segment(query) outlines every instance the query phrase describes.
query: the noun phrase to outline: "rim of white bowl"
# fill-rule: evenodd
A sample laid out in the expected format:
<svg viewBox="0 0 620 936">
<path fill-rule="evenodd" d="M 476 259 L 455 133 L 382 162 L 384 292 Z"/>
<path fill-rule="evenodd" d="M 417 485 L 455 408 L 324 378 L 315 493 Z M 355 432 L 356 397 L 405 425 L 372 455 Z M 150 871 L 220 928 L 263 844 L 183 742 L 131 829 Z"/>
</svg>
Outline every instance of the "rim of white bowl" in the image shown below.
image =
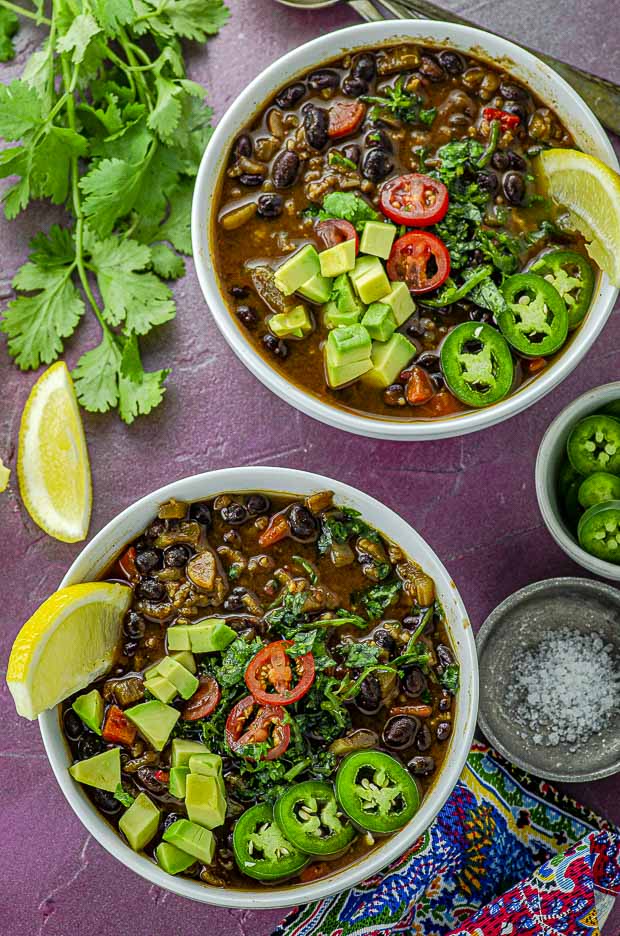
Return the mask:
<svg viewBox="0 0 620 936">
<path fill-rule="evenodd" d="M 569 431 L 575 423 L 607 402 L 620 399 L 620 380 L 593 388 L 583 393 L 564 408 L 548 426 L 539 445 L 535 469 L 535 487 L 539 508 L 545 524 L 553 539 L 570 558 L 584 568 L 593 573 L 609 580 L 620 581 L 620 566 L 600 559 L 586 552 L 569 532 L 561 518 L 555 494 L 555 479 L 551 477 L 555 472 L 555 463 L 563 453 Z"/>
<path fill-rule="evenodd" d="M 363 436 L 404 441 L 437 439 L 462 435 L 492 426 L 522 411 L 545 396 L 576 367 L 596 339 L 612 310 L 619 292 L 604 274 L 599 277 L 598 292 L 586 320 L 557 361 L 529 383 L 495 405 L 445 418 L 413 422 L 365 416 L 322 402 L 319 398 L 295 385 L 267 363 L 245 337 L 224 303 L 211 258 L 210 244 L 211 214 L 215 207 L 215 191 L 231 141 L 272 92 L 300 73 L 349 49 L 407 39 L 444 43 L 496 61 L 510 59 L 510 72 L 523 80 L 556 109 L 563 120 L 569 123 L 578 145 L 597 156 L 618 172 L 620 166 L 610 142 L 594 114 L 565 80 L 535 56 L 507 40 L 471 27 L 427 20 L 396 21 L 386 20 L 346 28 L 315 39 L 284 55 L 258 75 L 235 100 L 220 120 L 202 158 L 197 177 L 192 206 L 192 238 L 194 258 L 199 281 L 207 305 L 219 329 L 234 352 L 255 376 L 278 396 L 302 412 L 328 425 Z"/>
<path fill-rule="evenodd" d="M 188 501 L 201 499 L 223 491 L 266 490 L 305 494 L 324 489 L 333 490 L 338 502 L 356 506 L 372 524 L 400 544 L 406 553 L 419 561 L 433 578 L 446 611 L 449 631 L 458 656 L 463 677 L 448 754 L 435 783 L 423 801 L 420 810 L 406 827 L 366 857 L 322 880 L 308 884 L 285 887 L 237 890 L 212 887 L 203 883 L 169 875 L 144 855 L 133 851 L 97 811 L 80 786 L 68 775 L 69 751 L 60 729 L 58 707 L 39 716 L 39 726 L 48 758 L 63 794 L 84 826 L 103 847 L 123 864 L 150 882 L 183 897 L 210 904 L 235 908 L 270 909 L 307 903 L 351 888 L 401 856 L 432 822 L 454 788 L 465 764 L 475 730 L 478 705 L 478 673 L 475 643 L 469 618 L 455 583 L 434 551 L 409 523 L 388 507 L 369 495 L 345 483 L 317 474 L 292 469 L 262 466 L 249 466 L 218 470 L 181 479 L 156 490 L 129 506 L 107 524 L 78 555 L 63 578 L 60 587 L 91 579 L 107 566 L 125 544 L 144 529 L 161 503 L 173 497 Z"/>
</svg>

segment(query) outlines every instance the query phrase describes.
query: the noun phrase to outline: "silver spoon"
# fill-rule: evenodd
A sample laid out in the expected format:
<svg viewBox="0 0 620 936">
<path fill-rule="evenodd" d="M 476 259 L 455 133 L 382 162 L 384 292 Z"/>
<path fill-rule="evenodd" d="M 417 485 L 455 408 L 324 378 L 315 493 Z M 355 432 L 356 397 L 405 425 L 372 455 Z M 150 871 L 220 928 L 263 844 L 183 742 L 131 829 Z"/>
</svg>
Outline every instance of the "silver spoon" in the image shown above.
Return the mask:
<svg viewBox="0 0 620 936">
<path fill-rule="evenodd" d="M 520 44 L 558 72 L 583 98 L 606 128 L 616 134 L 620 134 L 620 86 L 548 55 Z M 381 6 L 399 19 L 424 18 L 449 22 L 480 28 L 477 24 L 441 8 L 425 0 L 379 0 Z M 364 20 L 375 21 L 386 19 L 382 12 L 369 0 L 277 0 L 291 7 L 310 9 L 320 9 L 344 2 L 355 10 Z"/>
</svg>

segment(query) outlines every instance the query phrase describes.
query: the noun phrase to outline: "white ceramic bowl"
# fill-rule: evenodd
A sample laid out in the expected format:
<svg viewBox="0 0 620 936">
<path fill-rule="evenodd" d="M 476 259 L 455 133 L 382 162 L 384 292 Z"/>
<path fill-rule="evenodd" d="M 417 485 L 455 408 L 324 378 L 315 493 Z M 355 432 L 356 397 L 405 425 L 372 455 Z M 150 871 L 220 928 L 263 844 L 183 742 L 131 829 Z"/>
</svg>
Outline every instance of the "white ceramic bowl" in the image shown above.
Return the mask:
<svg viewBox="0 0 620 936">
<path fill-rule="evenodd" d="M 569 557 L 583 567 L 603 578 L 620 581 L 620 566 L 600 559 L 583 550 L 566 525 L 561 515 L 557 493 L 557 477 L 560 465 L 566 452 L 566 443 L 571 429 L 579 420 L 599 410 L 608 403 L 620 399 L 620 382 L 613 382 L 588 391 L 576 399 L 559 413 L 547 429 L 540 444 L 536 461 L 535 482 L 538 504 L 545 523 L 553 538 Z"/>
<path fill-rule="evenodd" d="M 169 875 L 143 855 L 132 851 L 97 811 L 79 784 L 72 780 L 67 769 L 71 763 L 70 752 L 61 732 L 59 710 L 48 711 L 39 718 L 41 734 L 54 773 L 67 800 L 88 831 L 116 858 L 150 882 L 184 897 L 221 906 L 254 909 L 281 907 L 309 902 L 346 889 L 375 873 L 402 854 L 432 822 L 457 782 L 468 754 L 476 723 L 478 700 L 478 672 L 474 638 L 465 608 L 454 583 L 433 550 L 402 518 L 373 498 L 343 483 L 315 474 L 275 467 L 242 467 L 211 472 L 177 481 L 148 495 L 126 509 L 102 529 L 78 556 L 63 579 L 61 586 L 92 580 L 105 569 L 126 543 L 136 537 L 150 523 L 160 504 L 172 498 L 189 501 L 203 499 L 224 491 L 284 491 L 304 495 L 327 489 L 334 491 L 336 502 L 360 510 L 366 520 L 396 542 L 432 576 L 445 611 L 452 640 L 461 669 L 461 686 L 458 697 L 454 727 L 445 764 L 415 817 L 404 829 L 366 857 L 324 879 L 310 884 L 239 890 L 215 888 L 192 880 Z"/>
<path fill-rule="evenodd" d="M 226 162 L 232 141 L 265 101 L 278 89 L 303 72 L 351 49 L 412 39 L 431 44 L 449 44 L 462 51 L 509 63 L 511 73 L 523 81 L 557 112 L 560 118 L 570 129 L 578 146 L 618 170 L 618 161 L 607 137 L 598 121 L 576 92 L 553 70 L 525 50 L 506 40 L 469 27 L 424 20 L 374 22 L 336 31 L 305 44 L 276 61 L 247 86 L 221 119 L 203 157 L 197 178 L 192 207 L 192 237 L 194 258 L 202 291 L 216 323 L 230 346 L 247 367 L 272 391 L 301 411 L 325 423 L 360 435 L 397 440 L 423 440 L 457 436 L 491 426 L 520 412 L 541 398 L 566 377 L 584 356 L 605 324 L 618 294 L 606 276 L 601 277 L 586 321 L 556 362 L 532 381 L 503 401 L 489 407 L 440 419 L 409 421 L 360 415 L 328 404 L 289 381 L 263 359 L 237 325 L 223 300 L 211 258 L 210 235 L 216 203 L 217 183 Z"/>
</svg>

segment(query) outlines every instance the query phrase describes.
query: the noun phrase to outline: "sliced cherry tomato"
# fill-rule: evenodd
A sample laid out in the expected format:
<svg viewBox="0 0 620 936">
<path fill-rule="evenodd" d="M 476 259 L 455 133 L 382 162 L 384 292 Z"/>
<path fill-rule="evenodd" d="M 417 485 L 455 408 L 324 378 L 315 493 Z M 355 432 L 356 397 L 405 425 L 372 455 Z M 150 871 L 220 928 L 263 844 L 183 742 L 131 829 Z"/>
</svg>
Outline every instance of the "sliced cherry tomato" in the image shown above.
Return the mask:
<svg viewBox="0 0 620 936">
<path fill-rule="evenodd" d="M 421 294 L 436 289 L 446 280 L 450 271 L 450 256 L 447 248 L 437 236 L 425 231 L 411 231 L 395 241 L 387 265 L 387 271 L 391 280 L 401 280 L 405 282 L 412 293 Z"/>
<path fill-rule="evenodd" d="M 121 573 L 129 580 L 137 576 L 137 569 L 135 563 L 136 555 L 136 551 L 135 547 L 131 546 L 125 552 L 118 560 L 117 565 Z"/>
<path fill-rule="evenodd" d="M 228 715 L 225 732 L 228 747 L 234 752 L 243 756 L 243 747 L 266 742 L 271 738 L 272 746 L 260 759 L 275 760 L 285 752 L 290 742 L 290 725 L 285 722 L 285 710 L 280 706 L 259 706 L 253 696 L 249 695 L 238 702 Z"/>
<path fill-rule="evenodd" d="M 359 101 L 351 101 L 349 102 L 340 102 L 333 106 L 329 112 L 328 135 L 331 139 L 342 137 L 350 134 L 358 128 L 364 117 L 366 109 L 365 105 Z"/>
<path fill-rule="evenodd" d="M 342 219 L 328 219 L 318 223 L 315 228 L 317 235 L 323 244 L 325 248 L 330 248 L 339 244 L 347 240 L 355 239 L 355 251 L 357 255 L 359 244 L 359 238 L 357 232 L 351 223 Z"/>
<path fill-rule="evenodd" d="M 289 658 L 286 649 L 292 645 L 292 641 L 281 640 L 270 643 L 258 652 L 248 665 L 245 676 L 246 684 L 255 700 L 264 705 L 288 705 L 297 701 L 306 694 L 315 679 L 315 668 L 313 654 L 309 652 L 293 659 Z M 294 671 L 297 677 L 296 685 L 292 685 Z M 274 691 L 268 691 L 271 686 Z"/>
<path fill-rule="evenodd" d="M 494 108 L 485 108 L 483 111 L 483 115 L 484 119 L 490 122 L 494 120 L 499 120 L 501 129 L 502 131 L 513 130 L 520 124 L 520 118 L 518 115 L 509 113 L 500 109 Z"/>
<path fill-rule="evenodd" d="M 109 708 L 106 715 L 102 731 L 102 738 L 109 743 L 124 745 L 128 747 L 132 745 L 135 740 L 137 729 L 127 718 L 119 707 L 113 704 Z"/>
<path fill-rule="evenodd" d="M 447 188 L 442 182 L 420 173 L 411 173 L 390 180 L 383 185 L 380 196 L 380 207 L 382 212 L 395 223 L 418 227 L 435 224 L 443 219 L 448 209 L 449 197 Z"/>
<path fill-rule="evenodd" d="M 210 715 L 215 709 L 221 698 L 221 693 L 220 688 L 216 680 L 211 675 L 207 675 L 199 677 L 199 684 L 198 688 L 192 697 L 187 701 L 182 710 L 182 719 L 188 721 L 193 721 Z"/>
<path fill-rule="evenodd" d="M 286 514 L 277 514 L 271 517 L 268 525 L 258 538 L 258 542 L 260 546 L 271 546 L 290 535 L 290 528 Z"/>
</svg>

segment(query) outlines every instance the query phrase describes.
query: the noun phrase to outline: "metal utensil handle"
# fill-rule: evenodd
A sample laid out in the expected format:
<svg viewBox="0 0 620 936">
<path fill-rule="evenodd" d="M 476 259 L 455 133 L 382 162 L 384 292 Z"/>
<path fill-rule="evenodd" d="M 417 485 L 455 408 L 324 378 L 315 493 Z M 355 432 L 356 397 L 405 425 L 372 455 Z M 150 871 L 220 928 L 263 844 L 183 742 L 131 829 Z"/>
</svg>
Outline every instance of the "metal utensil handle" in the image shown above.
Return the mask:
<svg viewBox="0 0 620 936">
<path fill-rule="evenodd" d="M 373 4 L 370 0 L 349 0 L 349 5 L 364 19 L 368 21 L 380 21 L 386 19 L 383 15 Z M 400 18 L 398 14 L 394 14 L 399 18 Z"/>
<path fill-rule="evenodd" d="M 532 53 L 558 72 L 583 98 L 604 126 L 613 133 L 620 134 L 620 87 L 614 83 L 531 48 L 520 43 L 516 43 Z M 398 18 L 405 19 L 411 16 L 451 22 L 463 25 L 476 27 L 475 23 L 441 8 L 425 0 L 378 0 L 383 7 Z"/>
</svg>

